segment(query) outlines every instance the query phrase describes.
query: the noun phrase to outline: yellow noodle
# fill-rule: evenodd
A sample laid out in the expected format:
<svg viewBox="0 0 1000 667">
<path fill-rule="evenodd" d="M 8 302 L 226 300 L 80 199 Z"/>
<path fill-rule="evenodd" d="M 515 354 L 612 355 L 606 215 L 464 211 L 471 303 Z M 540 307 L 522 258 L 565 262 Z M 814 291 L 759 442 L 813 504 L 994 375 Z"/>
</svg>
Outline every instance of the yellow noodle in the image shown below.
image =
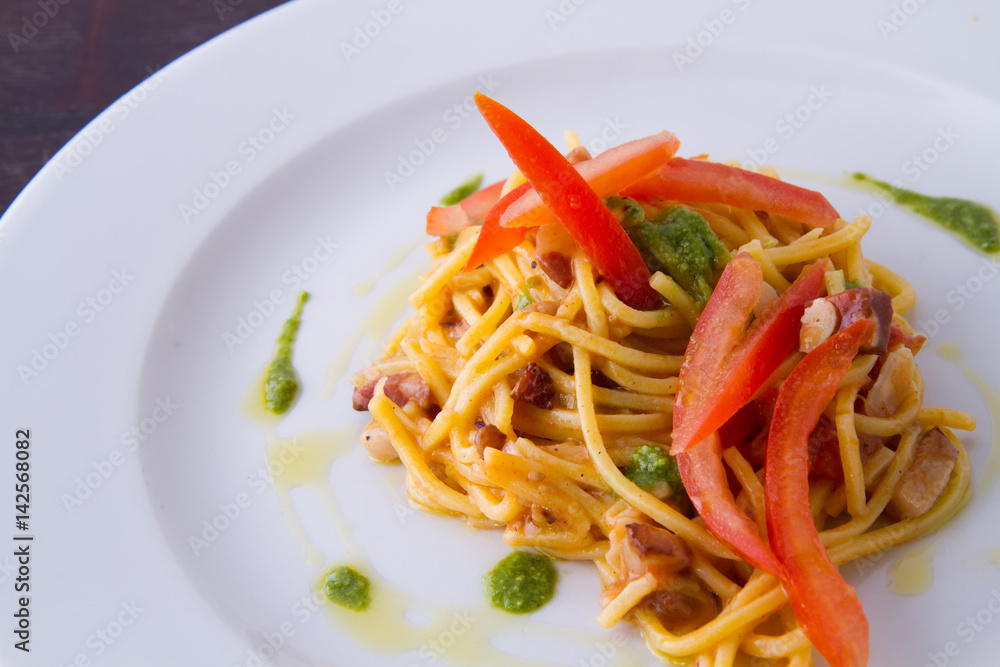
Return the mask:
<svg viewBox="0 0 1000 667">
<path fill-rule="evenodd" d="M 662 328 L 674 328 L 685 323 L 684 317 L 677 308 L 668 306 L 660 309 L 645 311 L 633 309 L 620 301 L 613 291 L 606 283 L 602 283 L 599 287 L 601 302 L 609 314 L 631 326 L 647 330 L 654 330 Z"/>
<path fill-rule="evenodd" d="M 840 451 L 840 457 L 844 473 L 847 510 L 854 518 L 863 515 L 866 510 L 866 488 L 860 455 L 860 444 L 854 422 L 854 403 L 857 396 L 857 386 L 839 389 L 835 398 L 836 406 L 836 425 Z"/>
<path fill-rule="evenodd" d="M 869 490 L 877 478 L 891 462 L 894 456 L 894 451 L 884 447 L 875 451 L 864 465 L 864 489 Z M 846 508 L 846 495 L 847 491 L 845 486 L 841 486 L 831 493 L 826 501 L 824 510 L 828 516 L 839 516 Z"/>
<path fill-rule="evenodd" d="M 672 278 L 661 272 L 656 272 L 650 281 L 650 285 L 656 290 L 673 306 L 679 311 L 687 324 L 693 329 L 701 312 L 695 302 Z"/>
<path fill-rule="evenodd" d="M 764 279 L 780 293 L 789 287 L 791 283 L 783 276 L 776 265 L 764 252 L 763 247 L 758 239 L 753 240 L 739 249 L 747 252 L 762 265 L 763 275 Z"/>
<path fill-rule="evenodd" d="M 700 214 L 704 217 L 715 234 L 723 241 L 728 241 L 730 247 L 738 247 L 750 241 L 750 234 L 736 222 L 730 219 L 731 210 L 729 206 L 705 204 L 698 206 L 686 203 L 685 207 Z"/>
<path fill-rule="evenodd" d="M 588 328 L 591 333 L 602 338 L 608 338 L 608 324 L 601 300 L 594 282 L 592 273 L 588 262 L 581 253 L 577 253 L 573 261 L 577 287 L 582 298 L 588 324 Z"/>
<path fill-rule="evenodd" d="M 740 647 L 750 656 L 766 658 L 778 658 L 787 656 L 798 650 L 811 647 L 804 633 L 800 627 L 777 636 L 750 633 L 746 636 Z"/>
<path fill-rule="evenodd" d="M 954 409 L 937 407 L 921 407 L 918 412 L 916 418 L 922 423 L 926 425 L 938 425 L 949 428 L 967 431 L 975 430 L 977 425 L 975 419 L 966 413 Z"/>
<path fill-rule="evenodd" d="M 779 240 L 772 236 L 758 216 L 753 212 L 748 210 L 732 207 L 732 214 L 741 225 L 751 236 L 755 240 L 761 244 L 763 248 L 774 247 L 780 244 Z"/>
<path fill-rule="evenodd" d="M 834 233 L 811 240 L 803 241 L 790 245 L 764 249 L 764 255 L 778 266 L 807 262 L 827 256 L 837 251 L 845 249 L 860 239 L 871 226 L 871 219 L 866 216 L 859 216 L 855 221 Z"/>
<path fill-rule="evenodd" d="M 438 403 L 442 404 L 446 401 L 450 391 L 450 383 L 438 364 L 428 356 L 417 342 L 412 339 L 406 339 L 401 344 L 400 348 L 413 363 L 420 375 L 429 385 Z"/>
<path fill-rule="evenodd" d="M 478 229 L 470 235 L 461 246 L 457 247 L 454 252 L 450 254 L 444 262 L 440 264 L 410 297 L 410 302 L 414 307 L 418 307 L 427 301 L 430 296 L 439 293 L 444 285 L 463 268 L 470 256 L 478 238 Z"/>
<path fill-rule="evenodd" d="M 754 518 L 762 534 L 766 534 L 766 518 L 764 506 L 764 490 L 751 465 L 735 447 L 729 447 L 723 453 L 723 458 L 735 475 L 740 484 L 749 497 L 754 511 Z"/>
<path fill-rule="evenodd" d="M 652 574 L 648 574 L 643 577 L 632 581 L 624 587 L 620 593 L 604 608 L 597 618 L 598 624 L 605 628 L 613 627 L 623 616 L 635 606 L 647 595 L 656 589 L 658 585 L 655 578 Z"/>
<path fill-rule="evenodd" d="M 901 314 L 906 312 L 914 306 L 916 301 L 915 289 L 904 279 L 884 266 L 871 260 L 866 260 L 867 266 L 874 279 L 874 286 L 892 295 L 892 304 L 894 312 Z"/>
</svg>

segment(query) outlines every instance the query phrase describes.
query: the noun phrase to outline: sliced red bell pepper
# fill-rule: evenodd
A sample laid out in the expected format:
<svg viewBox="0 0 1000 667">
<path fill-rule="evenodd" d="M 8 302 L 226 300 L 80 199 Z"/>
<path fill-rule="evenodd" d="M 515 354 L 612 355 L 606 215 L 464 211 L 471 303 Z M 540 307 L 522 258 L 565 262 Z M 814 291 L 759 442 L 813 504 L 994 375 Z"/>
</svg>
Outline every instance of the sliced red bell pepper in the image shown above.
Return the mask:
<svg viewBox="0 0 1000 667">
<path fill-rule="evenodd" d="M 623 302 L 634 308 L 651 308 L 661 302 L 659 294 L 649 286 L 650 274 L 641 256 L 614 215 L 568 160 L 538 132 L 525 121 L 503 105 L 477 92 L 474 97 L 478 108 L 521 172 L 602 276 Z"/>
<path fill-rule="evenodd" d="M 861 319 L 827 339 L 803 359 L 784 382 L 779 392 L 769 434 L 765 466 L 765 496 L 768 532 L 772 549 L 788 573 L 783 583 L 796 616 L 811 642 L 832 667 L 858 667 L 868 664 L 868 623 L 854 590 L 845 582 L 821 543 L 810 512 L 808 475 L 809 466 L 807 441 L 825 407 L 834 397 L 839 381 L 847 372 L 860 347 L 871 335 L 875 324 L 869 319 Z"/>
<path fill-rule="evenodd" d="M 529 228 L 505 228 L 500 225 L 500 218 L 504 211 L 525 192 L 531 187 L 529 183 L 524 183 L 507 194 L 488 212 L 473 251 L 463 270 L 468 271 L 509 251 L 521 244 L 525 239 Z"/>
<path fill-rule="evenodd" d="M 598 196 L 602 199 L 617 193 L 656 170 L 674 155 L 681 144 L 671 132 L 661 132 L 655 135 L 632 141 L 607 150 L 591 159 L 582 161 L 575 165 L 577 170 Z M 521 199 L 510 207 L 501 220 L 502 226 L 538 226 L 557 223 L 557 219 L 536 191 L 530 190 L 523 195 Z"/>
<path fill-rule="evenodd" d="M 736 446 L 753 465 L 758 466 L 763 465 L 764 451 L 761 447 L 760 457 L 752 458 L 747 456 L 747 444 L 756 440 L 762 435 L 766 438 L 766 430 L 769 426 L 771 413 L 773 409 L 773 401 L 777 394 L 777 388 L 769 387 L 759 398 L 749 401 L 717 430 L 724 451 L 727 447 Z"/>
<path fill-rule="evenodd" d="M 757 524 L 742 512 L 736 504 L 728 482 L 721 456 L 721 443 L 718 434 L 714 433 L 690 449 L 676 457 L 679 471 L 685 488 L 699 514 L 713 534 L 735 551 L 743 559 L 755 567 L 782 578 L 785 571 L 759 533 Z"/>
<path fill-rule="evenodd" d="M 726 359 L 743 337 L 747 320 L 760 296 L 763 277 L 761 265 L 747 253 L 740 253 L 727 264 L 696 325 L 687 347 L 684 360 L 679 373 L 679 382 L 673 413 L 672 454 L 676 456 L 696 444 L 691 436 L 704 430 L 699 428 L 703 420 L 698 419 L 699 414 L 705 412 L 704 401 L 715 399 L 719 389 L 718 380 Z M 701 435 L 702 439 L 722 425 L 720 421 Z"/>
<path fill-rule="evenodd" d="M 479 190 L 454 205 L 442 207 L 432 206 L 427 215 L 426 222 L 426 233 L 435 236 L 451 236 L 456 234 L 475 223 L 482 221 L 499 200 L 505 181 L 499 181 L 489 186 Z"/>
<path fill-rule="evenodd" d="M 475 192 L 459 202 L 458 204 L 470 219 L 474 223 L 484 220 L 489 211 L 494 207 L 501 197 L 502 190 L 506 179 L 494 183 Z"/>
<path fill-rule="evenodd" d="M 757 211 L 765 211 L 817 227 L 832 227 L 840 215 L 822 194 L 757 173 L 715 162 L 674 158 L 646 178 L 625 189 L 623 195 L 643 200 L 658 198 L 696 203 L 719 203 Z"/>
<path fill-rule="evenodd" d="M 803 270 L 793 284 L 767 306 L 759 318 L 754 321 L 744 335 L 743 328 L 760 294 L 762 272 L 759 264 L 748 255 L 741 254 L 727 265 L 692 334 L 679 376 L 679 388 L 675 399 L 671 453 L 676 454 L 686 450 L 721 427 L 758 391 L 798 343 L 800 322 L 806 304 L 822 294 L 826 262 L 818 262 Z"/>
<path fill-rule="evenodd" d="M 457 234 L 473 224 L 469 217 L 458 203 L 450 206 L 444 207 L 433 206 L 427 214 L 425 231 L 428 235 L 437 236 L 452 236 Z"/>
</svg>

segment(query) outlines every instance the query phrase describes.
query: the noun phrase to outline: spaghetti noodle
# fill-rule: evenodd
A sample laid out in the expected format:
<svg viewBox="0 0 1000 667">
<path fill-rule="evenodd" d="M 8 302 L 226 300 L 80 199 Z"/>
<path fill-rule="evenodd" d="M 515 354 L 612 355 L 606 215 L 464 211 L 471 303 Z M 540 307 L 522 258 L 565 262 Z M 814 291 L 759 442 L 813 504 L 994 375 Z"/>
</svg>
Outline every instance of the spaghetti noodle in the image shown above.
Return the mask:
<svg viewBox="0 0 1000 667">
<path fill-rule="evenodd" d="M 604 585 L 598 621 L 606 628 L 628 619 L 640 629 L 651 649 L 664 657 L 693 659 L 698 666 L 733 665 L 741 655 L 759 659 L 754 664 L 811 665 L 812 644 L 790 606 L 781 579 L 747 564 L 707 526 L 681 491 L 639 485 L 629 471 L 637 455 L 669 451 L 678 377 L 693 330 L 705 306 L 665 270 L 655 271 L 649 283 L 663 300 L 656 308 L 638 309 L 623 301 L 579 248 L 563 242 L 563 272 L 555 268 L 544 226 L 527 232 L 522 243 L 479 266 L 463 270 L 485 227 L 471 225 L 426 244 L 432 267 L 410 299 L 414 311 L 371 366 L 354 377 L 356 407 L 371 410 L 372 421 L 362 438 L 373 458 L 403 462 L 409 498 L 426 509 L 460 516 L 477 528 L 502 528 L 508 545 L 534 547 L 557 558 L 593 561 Z M 964 412 L 922 406 L 924 383 L 912 357 L 921 342 L 900 314 L 914 304 L 914 292 L 902 277 L 862 256 L 861 239 L 872 223 L 866 216 L 820 228 L 770 212 L 720 203 L 649 198 L 635 202 L 648 220 L 673 207 L 699 214 L 732 257 L 744 251 L 760 265 L 763 278 L 761 303 L 784 294 L 809 265 L 824 261 L 823 296 L 871 287 L 891 297 L 891 338 L 884 351 L 858 353 L 810 437 L 809 509 L 831 561 L 838 565 L 926 534 L 948 520 L 964 504 L 971 476 L 967 454 L 950 429 L 975 427 Z M 768 531 L 764 468 L 767 416 L 724 443 L 721 457 L 737 505 L 765 541 Z M 796 349 L 768 381 L 769 390 L 779 387 L 805 356 Z M 774 401 L 762 389 L 749 404 L 765 414 Z M 936 488 L 914 487 L 917 469 L 938 480 Z"/>
</svg>

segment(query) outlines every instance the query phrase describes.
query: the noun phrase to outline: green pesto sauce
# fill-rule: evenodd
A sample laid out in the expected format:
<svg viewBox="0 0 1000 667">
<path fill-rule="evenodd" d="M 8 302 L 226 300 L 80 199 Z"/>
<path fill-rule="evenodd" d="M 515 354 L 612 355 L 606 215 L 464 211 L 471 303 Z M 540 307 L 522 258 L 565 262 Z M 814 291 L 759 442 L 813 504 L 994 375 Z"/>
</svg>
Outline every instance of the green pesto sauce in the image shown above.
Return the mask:
<svg viewBox="0 0 1000 667">
<path fill-rule="evenodd" d="M 625 468 L 625 476 L 642 489 L 649 491 L 661 483 L 667 484 L 672 492 L 684 490 L 676 459 L 660 447 L 646 444 L 639 447 L 634 453 Z"/>
<path fill-rule="evenodd" d="M 264 385 L 265 408 L 278 415 L 286 413 L 299 394 L 299 377 L 292 364 L 293 346 L 300 326 L 302 309 L 309 296 L 307 292 L 301 292 L 295 310 L 284 324 L 278 340 L 275 354 L 267 370 Z"/>
<path fill-rule="evenodd" d="M 355 611 L 364 611 L 371 603 L 370 589 L 370 583 L 368 579 L 349 566 L 339 566 L 332 569 L 326 576 L 323 589 L 326 597 L 334 604 Z"/>
<path fill-rule="evenodd" d="M 867 183 L 880 189 L 890 196 L 893 201 L 938 224 L 947 230 L 959 236 L 975 248 L 986 253 L 1000 252 L 1000 220 L 995 212 L 988 207 L 973 201 L 948 197 L 932 197 L 897 187 L 885 182 L 877 180 L 859 172 L 852 175 L 853 179 Z"/>
<path fill-rule="evenodd" d="M 661 271 L 669 275 L 702 306 L 708 301 L 714 285 L 730 258 L 728 251 L 711 229 L 707 222 L 700 214 L 682 207 L 670 207 L 659 214 L 651 221 L 641 220 L 627 229 L 630 238 L 641 254 L 651 272 Z"/>
<path fill-rule="evenodd" d="M 465 181 L 441 198 L 440 203 L 445 206 L 450 206 L 458 203 L 472 194 L 479 190 L 483 179 L 483 174 L 479 173 Z"/>
<path fill-rule="evenodd" d="M 631 198 L 612 195 L 605 200 L 606 205 L 616 217 L 621 225 L 626 229 L 644 221 L 644 211 L 637 201 Z"/>
<path fill-rule="evenodd" d="M 651 444 L 641 446 L 635 451 L 624 469 L 624 475 L 639 487 L 671 505 L 685 516 L 692 517 L 695 513 L 694 507 L 683 483 L 676 459 L 660 446 Z"/>
<path fill-rule="evenodd" d="M 526 613 L 538 609 L 552 598 L 557 577 L 557 572 L 550 558 L 542 554 L 524 551 L 515 551 L 504 558 L 485 575 L 483 580 L 485 593 L 493 606 L 512 613 Z"/>
</svg>

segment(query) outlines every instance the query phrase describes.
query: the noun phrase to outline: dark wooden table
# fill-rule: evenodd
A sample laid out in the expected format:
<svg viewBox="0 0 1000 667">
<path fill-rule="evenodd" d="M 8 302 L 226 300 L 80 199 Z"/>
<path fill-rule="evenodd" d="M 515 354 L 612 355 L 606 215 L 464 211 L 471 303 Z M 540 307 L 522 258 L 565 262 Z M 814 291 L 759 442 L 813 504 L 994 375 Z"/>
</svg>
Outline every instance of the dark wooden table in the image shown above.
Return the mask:
<svg viewBox="0 0 1000 667">
<path fill-rule="evenodd" d="M 281 3 L 285 0 L 0 0 L 0 139 L 0 212 L 5 211 L 17 194 L 62 145 L 106 107 L 158 69 L 212 37 Z"/>
</svg>

